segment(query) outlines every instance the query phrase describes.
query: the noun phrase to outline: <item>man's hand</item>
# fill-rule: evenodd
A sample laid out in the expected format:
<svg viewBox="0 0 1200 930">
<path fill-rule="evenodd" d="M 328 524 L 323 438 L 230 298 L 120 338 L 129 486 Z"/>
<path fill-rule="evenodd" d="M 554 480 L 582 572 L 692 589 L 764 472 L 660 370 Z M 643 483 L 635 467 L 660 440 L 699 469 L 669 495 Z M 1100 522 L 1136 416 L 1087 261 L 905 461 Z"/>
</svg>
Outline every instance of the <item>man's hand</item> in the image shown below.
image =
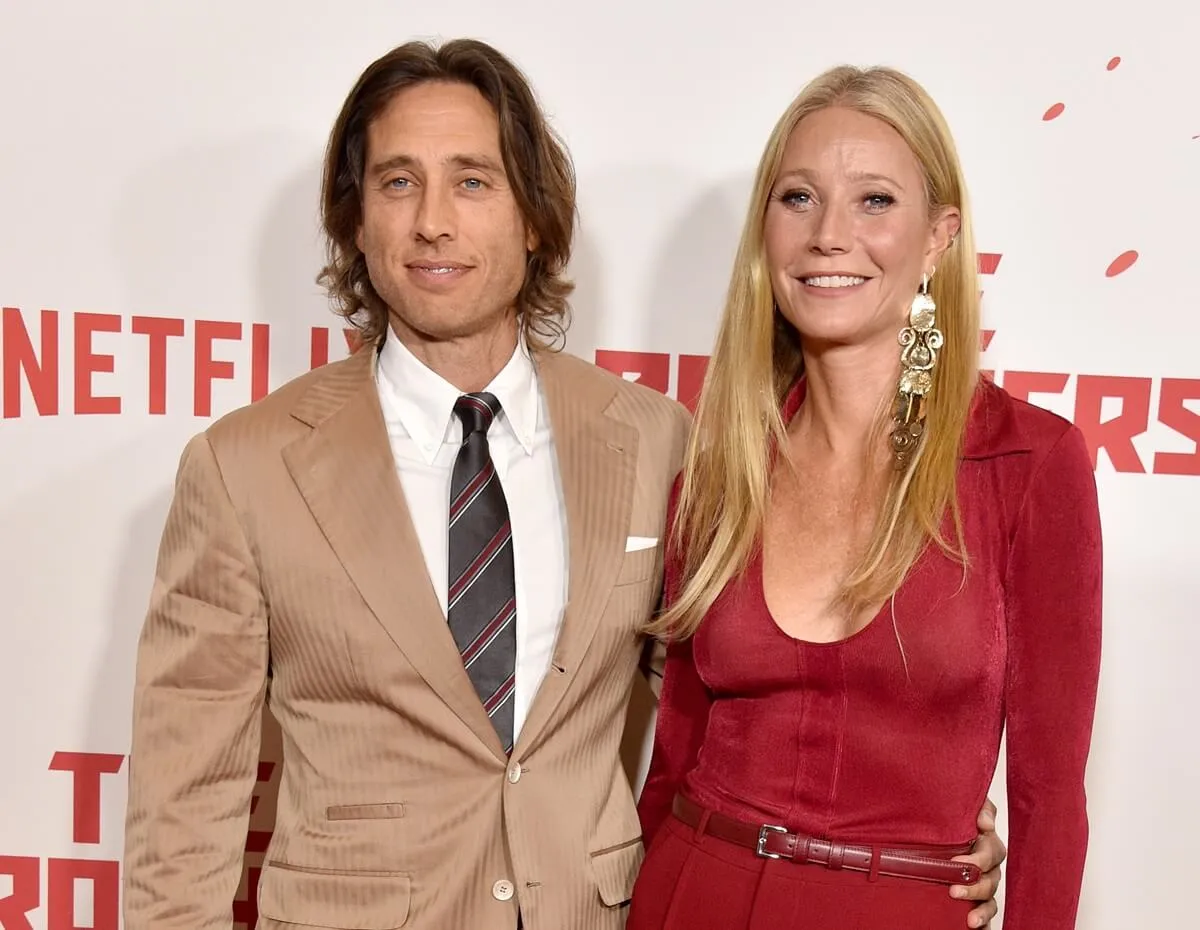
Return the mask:
<svg viewBox="0 0 1200 930">
<path fill-rule="evenodd" d="M 956 898 L 984 902 L 970 911 L 968 918 L 968 927 L 977 929 L 990 927 L 990 920 L 996 915 L 998 907 L 994 899 L 1001 880 L 1001 865 L 1006 857 L 1007 851 L 1005 845 L 995 832 L 996 807 L 989 798 L 978 816 L 977 823 L 980 833 L 971 855 L 956 857 L 956 861 L 972 862 L 980 868 L 982 875 L 978 882 L 969 886 L 955 885 L 950 888 L 950 894 Z"/>
</svg>

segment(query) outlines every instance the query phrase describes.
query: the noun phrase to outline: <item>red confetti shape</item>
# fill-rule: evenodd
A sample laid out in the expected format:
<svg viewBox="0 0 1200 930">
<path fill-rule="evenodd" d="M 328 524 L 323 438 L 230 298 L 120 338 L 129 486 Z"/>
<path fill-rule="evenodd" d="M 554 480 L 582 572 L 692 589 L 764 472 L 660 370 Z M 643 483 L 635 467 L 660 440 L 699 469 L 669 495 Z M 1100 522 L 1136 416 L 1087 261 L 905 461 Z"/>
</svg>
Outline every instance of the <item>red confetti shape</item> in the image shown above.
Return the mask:
<svg viewBox="0 0 1200 930">
<path fill-rule="evenodd" d="M 1137 260 L 1139 256 L 1138 252 L 1134 250 L 1130 250 L 1123 253 L 1113 260 L 1106 270 L 1106 277 L 1113 277 L 1122 273 L 1129 269 Z"/>
<path fill-rule="evenodd" d="M 1061 115 L 1065 109 L 1065 104 L 1060 102 L 1050 107 L 1043 115 L 1043 121 L 1049 121 L 1054 119 Z"/>
<path fill-rule="evenodd" d="M 1122 59 L 1118 56 L 1114 56 L 1106 65 L 1106 70 L 1112 71 L 1120 64 Z"/>
</svg>

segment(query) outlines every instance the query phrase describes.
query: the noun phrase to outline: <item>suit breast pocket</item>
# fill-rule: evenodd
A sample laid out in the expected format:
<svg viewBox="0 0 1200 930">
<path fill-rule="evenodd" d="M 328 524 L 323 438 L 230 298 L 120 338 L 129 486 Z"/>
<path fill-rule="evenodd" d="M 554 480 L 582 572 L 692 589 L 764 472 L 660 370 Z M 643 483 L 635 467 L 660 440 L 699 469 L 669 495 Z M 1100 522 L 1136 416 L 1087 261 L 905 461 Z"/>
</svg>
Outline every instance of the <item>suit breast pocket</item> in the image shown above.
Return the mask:
<svg viewBox="0 0 1200 930">
<path fill-rule="evenodd" d="M 661 545 L 656 544 L 646 548 L 624 553 L 615 584 L 619 586 L 641 583 L 655 578 L 661 571 L 661 563 L 662 549 Z"/>
</svg>

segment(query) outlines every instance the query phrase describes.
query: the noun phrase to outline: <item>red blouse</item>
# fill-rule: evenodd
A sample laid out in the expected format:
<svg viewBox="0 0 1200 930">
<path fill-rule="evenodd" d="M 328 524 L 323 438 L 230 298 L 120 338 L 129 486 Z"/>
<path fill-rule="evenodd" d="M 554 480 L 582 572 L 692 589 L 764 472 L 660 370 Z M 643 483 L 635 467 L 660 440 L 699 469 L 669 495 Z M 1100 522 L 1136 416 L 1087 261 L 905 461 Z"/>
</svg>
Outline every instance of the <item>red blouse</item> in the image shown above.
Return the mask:
<svg viewBox="0 0 1200 930">
<path fill-rule="evenodd" d="M 647 847 L 668 813 L 676 790 L 725 815 L 842 840 L 881 843 L 958 844 L 971 842 L 996 766 L 1002 730 L 1006 727 L 1009 844 L 1005 896 L 1005 930 L 1067 930 L 1074 927 L 1088 835 L 1084 782 L 1097 688 L 1101 633 L 1101 533 L 1092 463 L 1081 433 L 1067 420 L 1014 398 L 989 381 L 981 381 L 968 425 L 958 484 L 970 568 L 964 586 L 961 566 L 930 545 L 894 598 L 865 628 L 839 643 L 818 644 L 795 640 L 774 624 L 764 600 L 760 553 L 724 590 L 692 639 L 669 645 L 651 765 L 639 806 Z M 678 585 L 679 559 L 667 557 L 666 598 Z M 785 405 L 789 420 L 803 399 L 799 386 Z"/>
</svg>

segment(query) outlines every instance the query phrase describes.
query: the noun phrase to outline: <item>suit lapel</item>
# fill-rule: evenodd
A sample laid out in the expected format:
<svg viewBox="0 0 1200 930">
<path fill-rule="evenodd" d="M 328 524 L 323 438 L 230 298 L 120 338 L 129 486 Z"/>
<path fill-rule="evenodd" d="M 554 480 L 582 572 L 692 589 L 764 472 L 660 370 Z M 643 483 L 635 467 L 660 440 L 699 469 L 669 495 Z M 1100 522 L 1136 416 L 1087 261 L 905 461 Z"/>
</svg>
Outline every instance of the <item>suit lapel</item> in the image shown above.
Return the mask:
<svg viewBox="0 0 1200 930">
<path fill-rule="evenodd" d="M 473 688 L 438 603 L 396 471 L 373 377 L 373 350 L 365 347 L 349 360 L 322 373 L 292 413 L 314 429 L 282 452 L 292 477 L 326 539 L 374 615 L 427 684 L 499 758 L 505 757 L 500 741 Z"/>
<path fill-rule="evenodd" d="M 569 356 L 537 353 L 538 374 L 547 401 L 566 510 L 568 533 L 568 597 L 550 671 L 536 694 L 513 752 L 528 753 L 576 676 L 596 631 L 624 556 L 636 479 L 638 432 L 633 426 L 605 415 L 617 389 L 611 379 L 584 362 Z"/>
</svg>

